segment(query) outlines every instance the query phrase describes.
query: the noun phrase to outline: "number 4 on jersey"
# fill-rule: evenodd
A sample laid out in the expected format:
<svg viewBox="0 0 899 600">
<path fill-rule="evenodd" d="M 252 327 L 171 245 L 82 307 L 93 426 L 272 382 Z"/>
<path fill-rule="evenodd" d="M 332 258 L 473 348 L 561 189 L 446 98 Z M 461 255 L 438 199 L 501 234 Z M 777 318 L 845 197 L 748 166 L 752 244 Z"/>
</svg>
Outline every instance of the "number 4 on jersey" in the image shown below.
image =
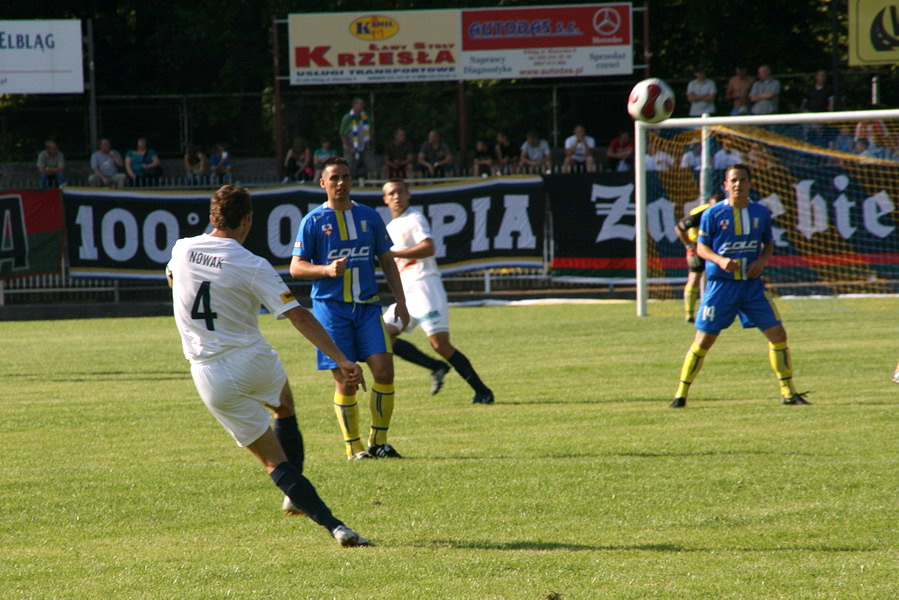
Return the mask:
<svg viewBox="0 0 899 600">
<path fill-rule="evenodd" d="M 715 318 L 715 306 L 713 305 L 703 307 L 702 313 L 701 320 L 706 321 L 713 321 Z"/>
<path fill-rule="evenodd" d="M 192 306 L 191 313 L 191 318 L 205 320 L 206 327 L 210 331 L 215 331 L 214 321 L 217 317 L 217 313 L 211 311 L 211 292 L 210 294 L 211 284 L 209 281 L 203 281 L 200 286 Z M 200 309 L 202 306 L 202 312 Z"/>
</svg>

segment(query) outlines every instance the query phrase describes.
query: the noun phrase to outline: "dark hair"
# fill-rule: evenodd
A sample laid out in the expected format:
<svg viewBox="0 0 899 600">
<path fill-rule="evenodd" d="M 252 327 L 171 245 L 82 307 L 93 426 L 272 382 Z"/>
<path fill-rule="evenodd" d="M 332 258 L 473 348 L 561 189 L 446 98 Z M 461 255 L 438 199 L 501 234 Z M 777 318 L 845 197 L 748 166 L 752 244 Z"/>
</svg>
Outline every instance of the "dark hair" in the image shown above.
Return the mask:
<svg viewBox="0 0 899 600">
<path fill-rule="evenodd" d="M 344 166 L 349 168 L 349 165 L 345 158 L 338 156 L 332 156 L 325 161 L 322 166 L 323 171 L 327 168 L 331 166 L 336 165 Z"/>
<path fill-rule="evenodd" d="M 231 185 L 224 185 L 215 192 L 210 201 L 210 220 L 216 229 L 235 229 L 239 227 L 244 217 L 252 212 L 252 206 L 248 190 L 242 187 Z"/>
<path fill-rule="evenodd" d="M 725 178 L 731 170 L 739 169 L 743 170 L 746 174 L 748 178 L 752 179 L 752 173 L 750 167 L 744 164 L 734 164 L 727 168 L 725 172 Z"/>
</svg>

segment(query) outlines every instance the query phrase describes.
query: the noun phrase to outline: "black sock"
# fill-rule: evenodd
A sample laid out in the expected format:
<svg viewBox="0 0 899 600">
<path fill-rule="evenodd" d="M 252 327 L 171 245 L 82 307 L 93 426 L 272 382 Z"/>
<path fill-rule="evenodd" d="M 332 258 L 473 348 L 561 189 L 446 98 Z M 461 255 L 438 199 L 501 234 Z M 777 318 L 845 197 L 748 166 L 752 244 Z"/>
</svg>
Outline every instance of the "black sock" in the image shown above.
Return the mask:
<svg viewBox="0 0 899 600">
<path fill-rule="evenodd" d="M 481 380 L 468 359 L 458 348 L 448 360 L 463 379 L 478 393 L 488 393 L 489 389 Z"/>
<path fill-rule="evenodd" d="M 393 351 L 395 355 L 400 357 L 405 360 L 423 367 L 432 371 L 436 370 L 444 366 L 443 362 L 432 358 L 421 351 L 411 343 L 401 339 L 396 339 L 393 345 Z"/>
<path fill-rule="evenodd" d="M 318 495 L 312 483 L 300 473 L 298 469 L 290 463 L 286 461 L 277 466 L 270 476 L 279 489 L 299 508 L 316 523 L 324 527 L 330 532 L 344 523 L 334 517 L 329 509 Z"/>
<path fill-rule="evenodd" d="M 303 470 L 304 456 L 304 448 L 302 436 L 298 428 L 297 417 L 294 415 L 288 417 L 278 418 L 274 420 L 273 430 L 282 447 L 289 462 L 299 469 L 301 474 Z"/>
</svg>

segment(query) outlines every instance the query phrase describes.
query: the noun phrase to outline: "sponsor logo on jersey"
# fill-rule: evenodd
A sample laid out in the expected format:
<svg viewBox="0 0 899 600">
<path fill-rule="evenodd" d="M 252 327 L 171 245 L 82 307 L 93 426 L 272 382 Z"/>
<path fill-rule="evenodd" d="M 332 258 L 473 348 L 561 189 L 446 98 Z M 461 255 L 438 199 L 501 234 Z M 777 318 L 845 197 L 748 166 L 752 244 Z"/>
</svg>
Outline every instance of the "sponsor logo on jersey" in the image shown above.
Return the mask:
<svg viewBox="0 0 899 600">
<path fill-rule="evenodd" d="M 371 253 L 369 246 L 362 246 L 358 247 L 348 247 L 330 250 L 327 257 L 328 261 L 331 261 L 343 258 L 348 258 L 353 259 L 369 257 Z"/>
<path fill-rule="evenodd" d="M 727 231 L 730 227 L 730 221 L 726 219 L 725 219 L 721 221 L 719 226 L 722 231 Z"/>
<path fill-rule="evenodd" d="M 204 254 L 204 253 L 194 251 L 190 251 L 188 258 L 189 262 L 203 266 L 211 267 L 219 269 L 223 269 L 223 263 L 224 257 Z"/>
<path fill-rule="evenodd" d="M 333 228 L 331 224 L 330 224 L 325 223 L 322 227 L 322 231 L 324 235 L 330 237 L 333 233 Z"/>
<path fill-rule="evenodd" d="M 718 253 L 723 255 L 731 252 L 736 253 L 758 249 L 759 245 L 758 240 L 750 240 L 748 241 L 742 241 L 726 242 L 719 248 Z"/>
<path fill-rule="evenodd" d="M 303 242 L 301 241 L 296 241 L 294 244 L 294 248 L 297 249 L 302 249 L 303 247 Z"/>
<path fill-rule="evenodd" d="M 289 290 L 279 295 L 283 304 L 286 304 L 296 300 L 296 299 L 292 291 Z"/>
</svg>

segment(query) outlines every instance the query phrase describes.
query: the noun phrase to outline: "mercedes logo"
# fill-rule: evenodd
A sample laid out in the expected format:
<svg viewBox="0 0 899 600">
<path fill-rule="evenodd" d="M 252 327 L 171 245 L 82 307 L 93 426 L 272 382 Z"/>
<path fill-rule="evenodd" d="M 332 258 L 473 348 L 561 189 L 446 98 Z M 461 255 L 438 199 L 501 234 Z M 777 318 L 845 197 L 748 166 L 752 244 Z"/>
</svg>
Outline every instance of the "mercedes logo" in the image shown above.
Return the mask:
<svg viewBox="0 0 899 600">
<path fill-rule="evenodd" d="M 610 36 L 617 32 L 621 25 L 621 15 L 616 9 L 608 7 L 598 9 L 594 16 L 593 25 L 597 33 L 604 36 Z"/>
</svg>

